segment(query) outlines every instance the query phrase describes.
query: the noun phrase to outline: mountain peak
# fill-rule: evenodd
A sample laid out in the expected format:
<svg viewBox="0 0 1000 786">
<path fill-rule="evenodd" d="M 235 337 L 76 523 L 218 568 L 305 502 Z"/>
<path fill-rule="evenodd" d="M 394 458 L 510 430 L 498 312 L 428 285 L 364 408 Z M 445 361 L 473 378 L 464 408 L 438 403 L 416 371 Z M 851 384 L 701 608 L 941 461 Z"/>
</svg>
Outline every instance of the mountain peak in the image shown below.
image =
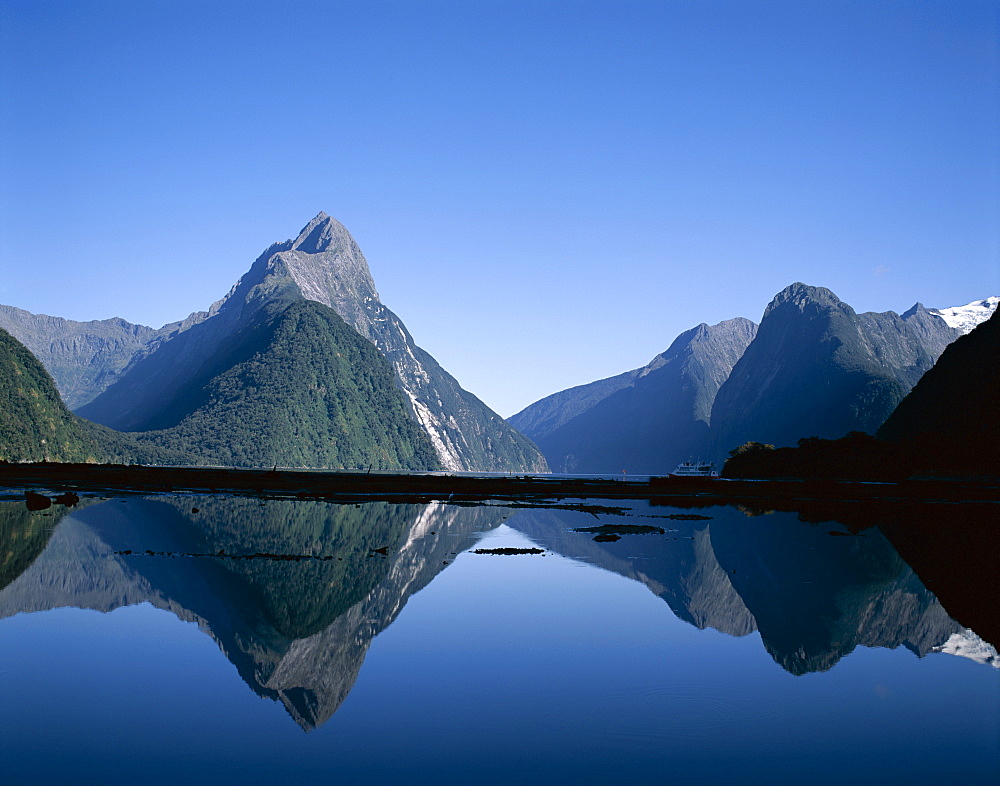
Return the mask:
<svg viewBox="0 0 1000 786">
<path fill-rule="evenodd" d="M 329 250 L 332 245 L 338 245 L 337 240 L 350 239 L 350 235 L 344 226 L 321 210 L 300 232 L 298 236 L 291 242 L 291 249 L 307 253 L 319 253 Z"/>
<path fill-rule="evenodd" d="M 785 304 L 790 304 L 802 311 L 810 302 L 825 306 L 841 307 L 845 305 L 832 291 L 826 288 L 812 286 L 799 282 L 795 282 L 778 293 L 773 299 L 765 311 L 765 316 L 773 310 Z"/>
<path fill-rule="evenodd" d="M 903 319 L 908 319 L 917 314 L 922 313 L 931 313 L 922 303 L 918 301 L 909 309 L 904 312 L 900 315 Z"/>
</svg>

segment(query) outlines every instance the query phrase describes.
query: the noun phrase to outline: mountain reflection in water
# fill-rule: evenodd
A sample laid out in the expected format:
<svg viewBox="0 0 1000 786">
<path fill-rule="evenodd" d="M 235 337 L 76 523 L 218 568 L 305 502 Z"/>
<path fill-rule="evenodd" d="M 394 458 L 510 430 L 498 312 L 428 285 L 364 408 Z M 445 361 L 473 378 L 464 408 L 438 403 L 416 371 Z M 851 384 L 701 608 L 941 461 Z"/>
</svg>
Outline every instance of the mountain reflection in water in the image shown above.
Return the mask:
<svg viewBox="0 0 1000 786">
<path fill-rule="evenodd" d="M 496 527 L 508 513 L 498 508 L 374 503 L 335 506 L 321 502 L 261 501 L 249 498 L 184 496 L 110 501 L 81 509 L 56 529 L 42 555 L 0 594 L 0 617 L 67 606 L 103 611 L 145 602 L 196 623 L 213 637 L 247 684 L 258 694 L 281 701 L 294 719 L 306 730 L 324 722 L 336 711 L 354 684 L 371 640 L 394 620 L 411 594 L 425 586 L 450 561 L 456 537 Z M 10 525 L 1 530 L 13 544 L 26 540 L 17 532 L 34 533 L 41 518 L 25 516 L 23 504 L 0 503 L 0 516 Z"/>
<path fill-rule="evenodd" d="M 702 508 L 706 521 L 668 519 L 669 510 L 639 504 L 620 518 L 602 511 L 601 522 L 654 524 L 668 530 L 664 535 L 626 535 L 616 542 L 596 542 L 590 534 L 572 531 L 595 524 L 593 513 L 555 508 L 513 510 L 498 505 L 396 504 L 377 502 L 346 505 L 222 496 L 161 496 L 84 502 L 79 509 L 28 513 L 22 503 L 0 502 L 0 617 L 70 606 L 105 612 L 144 601 L 197 624 L 212 637 L 254 693 L 281 702 L 298 724 L 308 730 L 324 723 L 336 712 L 354 685 L 372 640 L 394 621 L 410 598 L 488 531 L 504 522 L 547 549 L 643 583 L 686 623 L 740 637 L 756 632 L 773 659 L 792 675 L 828 670 L 857 647 L 908 648 L 921 657 L 936 650 L 970 655 L 982 662 L 1000 666 L 995 649 L 951 617 L 878 528 L 851 533 L 838 524 L 805 524 L 790 512 L 753 517 L 729 508 Z"/>
<path fill-rule="evenodd" d="M 671 530 L 665 535 L 632 535 L 610 543 L 585 539 L 572 531 L 593 524 L 593 518 L 582 512 L 551 510 L 524 513 L 508 522 L 543 546 L 639 581 L 667 603 L 676 616 L 701 629 L 711 628 L 737 637 L 757 631 L 768 653 L 786 670 L 795 675 L 827 670 L 858 646 L 894 648 L 902 646 L 921 656 L 947 648 L 975 648 L 982 658 L 1000 667 L 993 648 L 952 618 L 877 527 L 854 534 L 827 526 L 804 524 L 792 513 L 747 517 L 717 515 L 728 508 L 701 509 L 709 520 L 692 522 L 666 519 L 658 522 Z"/>
</svg>

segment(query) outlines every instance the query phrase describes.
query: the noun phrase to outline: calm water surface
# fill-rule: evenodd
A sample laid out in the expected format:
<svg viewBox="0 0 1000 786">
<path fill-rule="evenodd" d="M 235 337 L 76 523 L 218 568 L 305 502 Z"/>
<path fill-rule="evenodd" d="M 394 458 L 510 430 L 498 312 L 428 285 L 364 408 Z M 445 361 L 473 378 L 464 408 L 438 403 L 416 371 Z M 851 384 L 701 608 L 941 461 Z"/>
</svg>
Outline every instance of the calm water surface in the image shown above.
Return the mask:
<svg viewBox="0 0 1000 786">
<path fill-rule="evenodd" d="M 408 783 L 811 782 L 923 783 L 1000 777 L 1000 660 L 993 646 L 953 617 L 878 527 L 851 534 L 837 521 L 803 523 L 795 513 L 756 515 L 722 506 L 688 510 L 610 501 L 592 509 L 368 503 L 351 505 L 228 497 L 163 496 L 86 500 L 78 507 L 29 513 L 22 501 L 0 501 L 0 770 L 5 783 L 268 782 L 314 777 L 337 783 Z M 604 524 L 661 527 L 663 534 L 622 534 L 610 541 L 577 530 Z M 541 548 L 542 554 L 491 555 L 476 549 Z"/>
</svg>

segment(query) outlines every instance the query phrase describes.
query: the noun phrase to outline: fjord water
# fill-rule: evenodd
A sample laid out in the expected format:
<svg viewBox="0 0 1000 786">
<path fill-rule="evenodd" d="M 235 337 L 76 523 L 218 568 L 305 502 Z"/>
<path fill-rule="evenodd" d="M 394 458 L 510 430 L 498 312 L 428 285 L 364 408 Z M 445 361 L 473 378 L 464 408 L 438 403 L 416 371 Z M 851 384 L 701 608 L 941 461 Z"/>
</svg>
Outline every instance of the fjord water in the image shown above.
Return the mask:
<svg viewBox="0 0 1000 786">
<path fill-rule="evenodd" d="M 908 782 L 997 776 L 1000 757 L 1000 668 L 995 649 L 951 616 L 878 527 L 852 533 L 836 522 L 805 523 L 795 513 L 762 513 L 719 506 L 688 510 L 614 501 L 591 507 L 363 503 L 346 505 L 222 496 L 166 496 L 85 500 L 78 508 L 28 512 L 21 501 L 0 502 L 0 760 L 8 782 L 269 782 L 316 776 L 330 782 L 650 782 L 681 778 L 698 782 Z M 625 534 L 607 541 L 577 530 L 598 525 L 644 525 L 662 528 L 663 534 Z M 502 547 L 542 549 L 541 555 L 475 553 Z"/>
</svg>

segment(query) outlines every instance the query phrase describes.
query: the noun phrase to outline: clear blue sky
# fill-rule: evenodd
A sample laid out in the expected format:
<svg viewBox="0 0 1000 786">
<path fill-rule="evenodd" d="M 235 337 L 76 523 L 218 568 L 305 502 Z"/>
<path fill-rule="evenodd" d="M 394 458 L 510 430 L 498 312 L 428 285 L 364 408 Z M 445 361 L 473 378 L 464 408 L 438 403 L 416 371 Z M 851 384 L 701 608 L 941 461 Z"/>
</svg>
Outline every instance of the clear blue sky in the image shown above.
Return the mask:
<svg viewBox="0 0 1000 786">
<path fill-rule="evenodd" d="M 80 320 L 118 316 L 155 327 L 206 307 L 228 290 L 266 245 L 289 237 L 322 209 L 344 222 L 365 252 L 384 302 L 402 318 L 416 339 L 468 388 L 505 417 L 548 393 L 643 365 L 687 328 L 740 315 L 758 320 L 770 297 L 793 280 L 828 287 L 859 311 L 962 304 L 1000 291 L 1000 3 L 789 0 L 614 2 L 374 2 L 225 2 L 209 0 L 0 0 L 0 303 Z"/>
</svg>

